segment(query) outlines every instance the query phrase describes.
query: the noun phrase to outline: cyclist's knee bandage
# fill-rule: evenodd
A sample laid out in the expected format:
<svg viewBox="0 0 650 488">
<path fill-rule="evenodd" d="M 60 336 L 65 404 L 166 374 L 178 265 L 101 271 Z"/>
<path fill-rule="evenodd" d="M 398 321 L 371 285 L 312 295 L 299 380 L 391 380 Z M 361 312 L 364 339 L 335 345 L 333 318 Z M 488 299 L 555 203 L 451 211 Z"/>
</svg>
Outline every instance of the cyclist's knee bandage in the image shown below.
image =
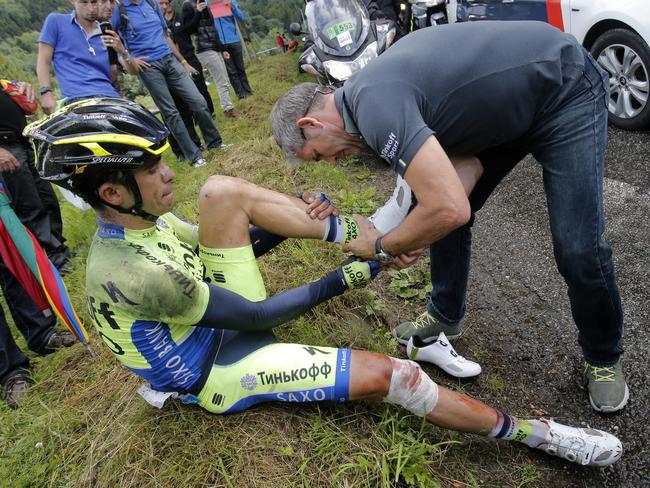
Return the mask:
<svg viewBox="0 0 650 488">
<path fill-rule="evenodd" d="M 422 371 L 418 364 L 412 361 L 393 358 L 391 356 L 392 370 L 392 376 L 388 394 L 384 401 L 399 405 L 417 416 L 424 417 L 434 409 L 438 400 L 438 387 L 436 383 L 432 381 L 426 373 Z"/>
</svg>

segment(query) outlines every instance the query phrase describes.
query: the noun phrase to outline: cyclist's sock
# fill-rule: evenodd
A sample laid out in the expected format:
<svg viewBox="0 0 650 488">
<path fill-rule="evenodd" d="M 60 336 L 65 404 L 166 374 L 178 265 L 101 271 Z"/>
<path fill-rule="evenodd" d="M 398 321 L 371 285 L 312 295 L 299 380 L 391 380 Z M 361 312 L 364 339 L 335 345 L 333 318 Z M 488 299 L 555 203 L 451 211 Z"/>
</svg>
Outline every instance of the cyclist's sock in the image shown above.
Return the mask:
<svg viewBox="0 0 650 488">
<path fill-rule="evenodd" d="M 325 230 L 323 238 L 324 241 L 339 243 L 345 244 L 359 237 L 359 227 L 352 217 L 344 215 L 336 216 L 331 215 L 325 222 Z"/>
<path fill-rule="evenodd" d="M 536 447 L 545 442 L 547 433 L 549 428 L 547 424 L 538 419 L 520 419 L 503 413 L 497 410 L 498 419 L 495 427 L 487 436 L 504 440 L 514 440 L 525 444 L 530 447 Z"/>
</svg>

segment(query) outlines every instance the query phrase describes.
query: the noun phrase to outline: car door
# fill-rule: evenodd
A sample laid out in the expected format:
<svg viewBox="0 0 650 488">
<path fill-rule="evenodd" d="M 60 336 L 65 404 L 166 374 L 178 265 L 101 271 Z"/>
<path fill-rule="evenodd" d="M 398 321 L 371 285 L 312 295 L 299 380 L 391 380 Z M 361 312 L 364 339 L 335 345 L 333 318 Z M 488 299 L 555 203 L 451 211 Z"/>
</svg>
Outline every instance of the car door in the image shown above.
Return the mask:
<svg viewBox="0 0 650 488">
<path fill-rule="evenodd" d="M 547 3 L 554 4 L 555 2 L 547 0 L 457 0 L 457 21 L 494 20 L 536 20 L 549 22 L 549 15 L 547 7 Z"/>
</svg>

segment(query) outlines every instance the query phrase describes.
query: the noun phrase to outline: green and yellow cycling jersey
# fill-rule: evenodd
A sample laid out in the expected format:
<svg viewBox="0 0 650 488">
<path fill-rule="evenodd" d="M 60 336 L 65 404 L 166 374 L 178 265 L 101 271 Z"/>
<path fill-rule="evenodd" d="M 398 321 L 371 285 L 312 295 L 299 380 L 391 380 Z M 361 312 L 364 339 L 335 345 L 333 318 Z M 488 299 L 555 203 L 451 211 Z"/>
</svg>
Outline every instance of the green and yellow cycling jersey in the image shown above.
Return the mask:
<svg viewBox="0 0 650 488">
<path fill-rule="evenodd" d="M 209 299 L 209 287 L 203 280 L 203 266 L 196 252 L 197 239 L 195 227 L 182 221 L 172 214 L 166 214 L 148 229 L 135 230 L 101 222 L 90 249 L 87 264 L 86 287 L 89 311 L 102 340 L 125 366 L 148 381 L 155 390 L 188 392 L 210 368 L 217 344 L 215 338 L 218 330 L 204 327 L 193 327 L 204 315 Z"/>
</svg>

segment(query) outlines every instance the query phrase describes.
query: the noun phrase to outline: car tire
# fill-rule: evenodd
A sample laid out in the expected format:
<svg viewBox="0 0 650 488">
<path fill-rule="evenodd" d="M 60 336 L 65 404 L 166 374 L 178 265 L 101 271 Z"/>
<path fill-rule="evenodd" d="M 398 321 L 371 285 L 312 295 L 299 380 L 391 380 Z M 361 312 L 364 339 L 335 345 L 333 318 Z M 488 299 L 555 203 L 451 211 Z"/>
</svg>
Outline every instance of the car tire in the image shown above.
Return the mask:
<svg viewBox="0 0 650 488">
<path fill-rule="evenodd" d="M 592 46 L 590 51 L 592 55 L 607 72 L 610 77 L 609 119 L 612 124 L 618 127 L 629 130 L 640 130 L 650 127 L 650 47 L 641 37 L 631 30 L 620 28 L 607 31 L 598 37 Z M 631 66 L 627 66 L 622 62 L 626 58 L 635 62 Z"/>
</svg>

